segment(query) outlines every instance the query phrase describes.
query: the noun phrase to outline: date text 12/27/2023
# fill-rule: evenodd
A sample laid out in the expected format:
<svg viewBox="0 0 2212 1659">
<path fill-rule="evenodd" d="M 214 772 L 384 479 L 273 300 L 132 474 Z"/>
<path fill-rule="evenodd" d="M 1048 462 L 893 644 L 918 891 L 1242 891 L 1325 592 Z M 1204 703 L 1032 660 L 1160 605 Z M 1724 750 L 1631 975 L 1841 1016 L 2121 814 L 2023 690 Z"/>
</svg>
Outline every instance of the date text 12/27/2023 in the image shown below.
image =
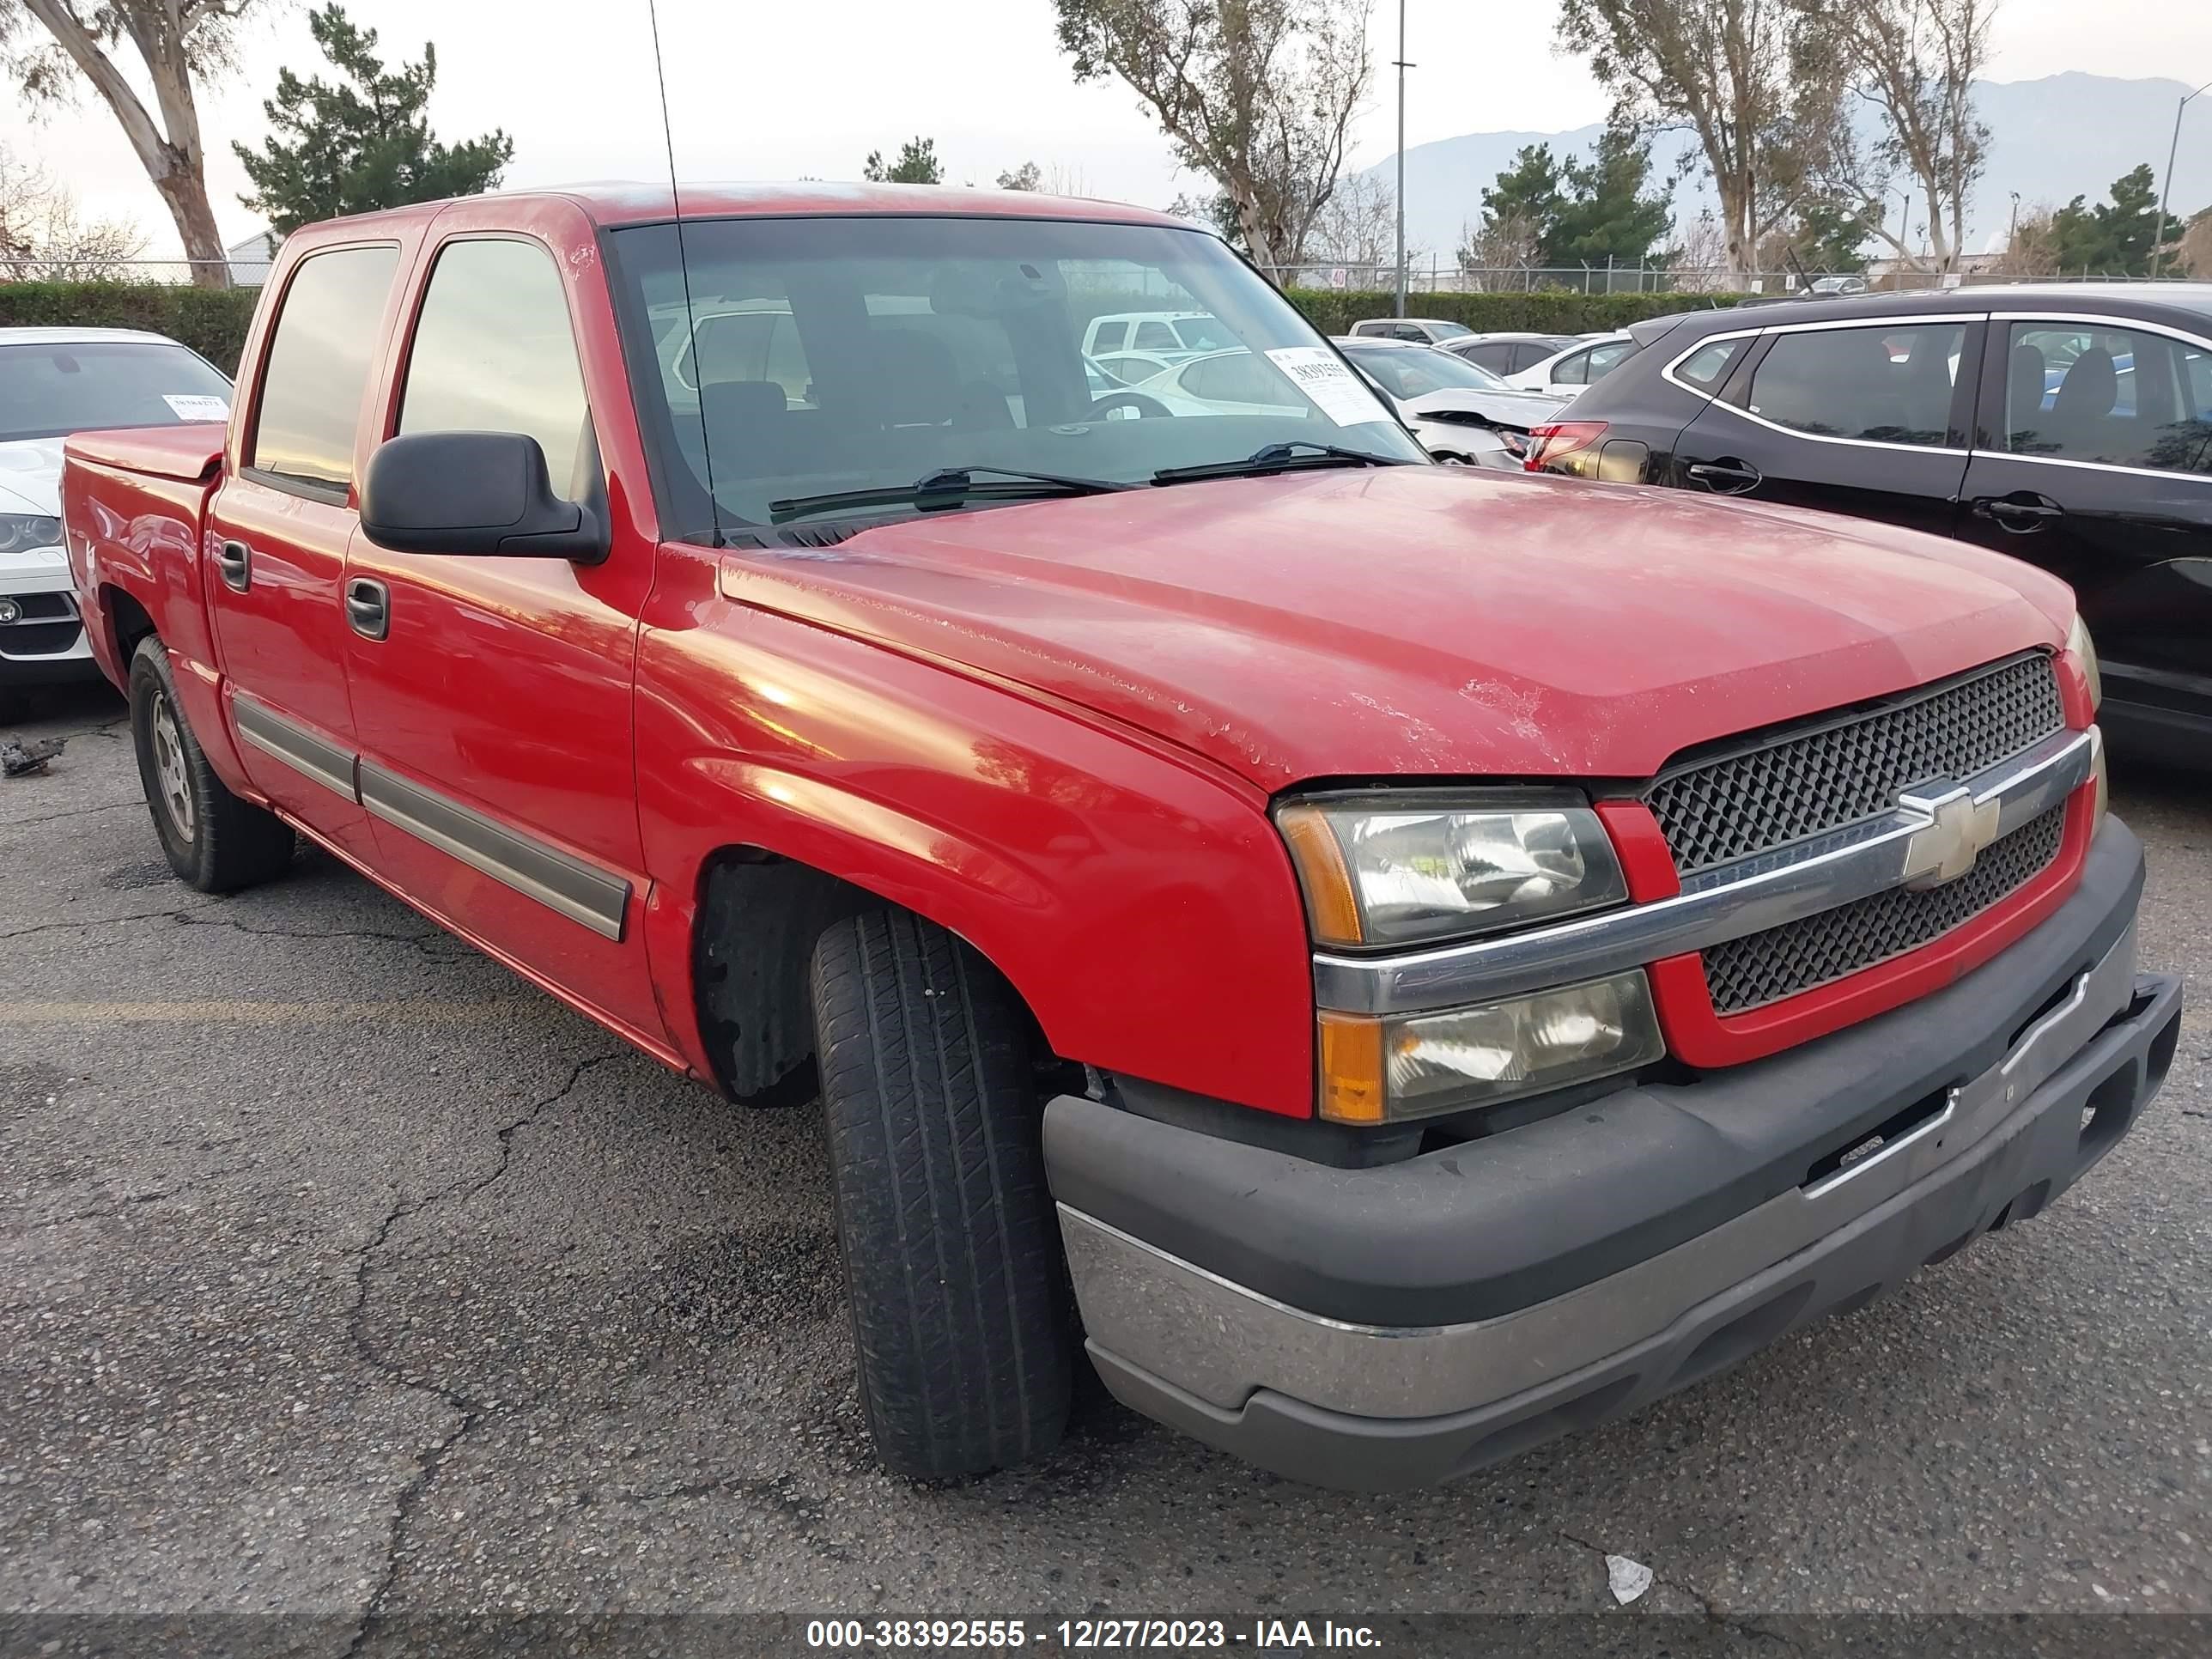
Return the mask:
<svg viewBox="0 0 2212 1659">
<path fill-rule="evenodd" d="M 1081 1652 L 1114 1650 L 1169 1651 L 1239 1648 L 1255 1653 L 1322 1649 L 1376 1650 L 1381 1640 L 1370 1626 L 1326 1620 L 1254 1619 L 1247 1622 L 1213 1619 L 1141 1619 L 1088 1618 L 1049 1622 L 1013 1619 L 834 1619 L 809 1621 L 805 1634 L 809 1648 L 862 1651 L 1028 1649 Z"/>
</svg>

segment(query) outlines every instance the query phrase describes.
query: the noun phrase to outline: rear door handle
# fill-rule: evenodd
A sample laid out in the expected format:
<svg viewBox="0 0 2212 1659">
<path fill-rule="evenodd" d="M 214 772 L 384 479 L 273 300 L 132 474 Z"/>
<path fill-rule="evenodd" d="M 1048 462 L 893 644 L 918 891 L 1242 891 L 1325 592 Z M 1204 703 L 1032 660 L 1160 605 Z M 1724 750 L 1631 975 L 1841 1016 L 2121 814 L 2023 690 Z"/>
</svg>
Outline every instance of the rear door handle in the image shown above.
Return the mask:
<svg viewBox="0 0 2212 1659">
<path fill-rule="evenodd" d="M 235 592 L 246 592 L 251 586 L 251 550 L 246 543 L 235 540 L 225 540 L 220 543 L 216 557 L 219 573 L 224 584 Z"/>
<path fill-rule="evenodd" d="M 389 590 L 384 582 L 363 577 L 349 578 L 345 584 L 344 600 L 349 624 L 357 635 L 372 641 L 383 641 L 388 635 L 390 621 Z"/>
<path fill-rule="evenodd" d="M 2062 507 L 2045 497 L 2025 491 L 2013 496 L 1996 498 L 1985 497 L 1974 499 L 1971 508 L 1975 515 L 1995 522 L 2000 528 L 2020 535 L 2039 531 L 2063 515 Z"/>
<path fill-rule="evenodd" d="M 1735 494 L 1747 492 L 1763 481 L 1763 475 L 1756 469 L 1733 458 L 1724 458 L 1714 463 L 1693 463 L 1685 468 L 1686 476 L 1719 493 Z"/>
</svg>

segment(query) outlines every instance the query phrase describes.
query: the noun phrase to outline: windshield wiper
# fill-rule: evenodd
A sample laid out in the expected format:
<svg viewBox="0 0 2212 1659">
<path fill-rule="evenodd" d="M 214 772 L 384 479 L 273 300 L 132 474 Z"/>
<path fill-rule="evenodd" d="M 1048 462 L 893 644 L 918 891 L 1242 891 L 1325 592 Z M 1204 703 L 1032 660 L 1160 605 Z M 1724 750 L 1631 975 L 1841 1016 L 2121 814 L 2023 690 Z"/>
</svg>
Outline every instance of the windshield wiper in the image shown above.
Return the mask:
<svg viewBox="0 0 2212 1659">
<path fill-rule="evenodd" d="M 1137 486 L 1111 481 L 1030 471 L 984 464 L 940 469 L 908 485 L 878 486 L 778 500 L 769 502 L 770 520 L 777 523 L 828 508 L 902 505 L 950 505 L 980 495 L 1009 500 L 1039 494 L 1086 495 L 1127 489 Z M 976 483 L 973 474 L 991 474 L 1012 482 L 999 485 Z"/>
<path fill-rule="evenodd" d="M 1294 440 L 1267 445 L 1244 459 L 1165 468 L 1152 474 L 1153 484 L 1170 484 L 1186 481 L 1261 475 L 1292 468 L 1350 465 L 1382 466 L 1416 464 L 1409 460 L 1308 440 Z"/>
</svg>

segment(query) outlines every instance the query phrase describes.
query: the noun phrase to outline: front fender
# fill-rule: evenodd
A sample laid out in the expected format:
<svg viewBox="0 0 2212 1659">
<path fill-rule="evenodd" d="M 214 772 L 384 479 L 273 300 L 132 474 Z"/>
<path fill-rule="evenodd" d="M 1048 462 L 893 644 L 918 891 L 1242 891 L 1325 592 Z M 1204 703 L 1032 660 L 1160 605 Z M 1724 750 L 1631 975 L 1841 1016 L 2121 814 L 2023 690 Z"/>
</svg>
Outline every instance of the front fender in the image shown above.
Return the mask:
<svg viewBox="0 0 2212 1659">
<path fill-rule="evenodd" d="M 702 870 L 722 848 L 754 847 L 833 874 L 957 932 L 992 961 L 1024 998 L 1055 1053 L 1109 1070 L 1280 1113 L 1310 1115 L 1312 1097 L 1310 955 L 1295 878 L 1259 794 L 1191 757 L 1058 707 L 847 637 L 712 598 L 691 608 L 683 628 L 647 628 L 641 642 L 636 708 L 639 795 L 646 860 L 655 886 L 647 935 L 670 1025 L 696 1068 L 711 1073 L 698 1030 L 690 945 Z"/>
</svg>

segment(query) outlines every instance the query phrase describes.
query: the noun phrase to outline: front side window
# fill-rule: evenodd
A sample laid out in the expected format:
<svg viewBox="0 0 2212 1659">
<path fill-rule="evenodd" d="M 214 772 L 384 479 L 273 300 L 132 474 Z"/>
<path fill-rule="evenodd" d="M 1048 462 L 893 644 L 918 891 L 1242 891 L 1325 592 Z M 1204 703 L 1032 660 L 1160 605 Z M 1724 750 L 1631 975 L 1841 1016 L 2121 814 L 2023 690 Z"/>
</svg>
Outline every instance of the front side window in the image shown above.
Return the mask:
<svg viewBox="0 0 2212 1659">
<path fill-rule="evenodd" d="M 296 483 L 342 491 L 349 483 L 361 407 L 398 258 L 398 248 L 388 245 L 334 250 L 304 258 L 289 284 L 270 343 L 247 465 L 255 470 Z"/>
<path fill-rule="evenodd" d="M 122 340 L 0 346 L 0 442 L 58 437 L 76 431 L 199 422 L 222 422 L 228 418 L 232 387 L 228 380 L 198 356 L 180 345 L 165 342 Z"/>
<path fill-rule="evenodd" d="M 2006 370 L 2005 448 L 2009 453 L 2193 474 L 2212 474 L 2212 349 L 2146 330 L 2019 322 L 2009 325 Z"/>
<path fill-rule="evenodd" d="M 1463 349 L 1456 353 L 1465 360 L 1494 374 L 1500 374 L 1514 372 L 1518 366 L 1514 362 L 1514 348 L 1507 343 L 1487 343 Z"/>
<path fill-rule="evenodd" d="M 1779 335 L 1758 365 L 1744 402 L 1751 412 L 1778 424 L 1814 435 L 1919 447 L 1942 447 L 1948 441 L 1953 390 L 1966 332 L 1963 323 L 1842 327 Z"/>
<path fill-rule="evenodd" d="M 549 253 L 537 244 L 506 240 L 454 241 L 439 253 L 423 299 L 408 363 L 398 428 L 399 434 L 458 430 L 520 433 L 535 438 L 544 451 L 553 489 L 568 500 L 588 495 L 589 480 L 580 476 L 580 465 L 589 459 L 588 422 L 582 380 L 561 279 Z M 696 356 L 708 361 L 703 336 Z"/>
<path fill-rule="evenodd" d="M 688 536 L 865 510 L 844 499 L 859 491 L 895 494 L 945 471 L 1006 470 L 1083 480 L 1149 484 L 1160 471 L 1238 465 L 1274 445 L 1325 445 L 1396 462 L 1425 459 L 1386 405 L 1275 289 L 1206 233 L 1165 227 L 1010 218 L 882 216 L 686 220 L 680 245 L 670 225 L 625 227 L 609 237 L 622 331 L 671 523 Z M 1226 343 L 1220 356 L 1188 359 L 1172 324 L 1199 325 Z M 978 490 L 953 503 L 866 505 L 867 514 L 892 515 L 987 505 Z M 1129 353 L 1083 354 L 1106 337 L 1105 316 L 1133 323 Z M 694 319 L 741 313 L 753 322 L 708 324 L 686 357 Z M 1166 362 L 1137 351 L 1152 329 L 1165 337 Z M 1092 370 L 1138 388 L 1095 392 Z M 1199 376 L 1159 372 L 1187 359 Z"/>
</svg>

